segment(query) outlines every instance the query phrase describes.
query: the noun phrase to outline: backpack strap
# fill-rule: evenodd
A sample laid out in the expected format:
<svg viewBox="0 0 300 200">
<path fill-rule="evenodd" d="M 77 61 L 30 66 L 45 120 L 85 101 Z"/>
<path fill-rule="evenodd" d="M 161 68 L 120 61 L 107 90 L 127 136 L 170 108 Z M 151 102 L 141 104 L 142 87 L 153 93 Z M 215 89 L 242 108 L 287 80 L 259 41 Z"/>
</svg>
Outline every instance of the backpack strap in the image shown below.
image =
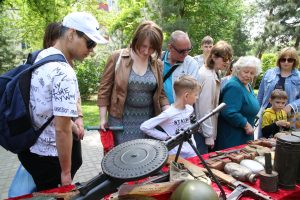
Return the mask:
<svg viewBox="0 0 300 200">
<path fill-rule="evenodd" d="M 62 54 L 55 54 L 48 56 L 40 60 L 32 65 L 29 69 L 29 70 L 33 70 L 45 64 L 52 62 L 63 62 L 67 63 L 66 59 L 65 58 Z"/>
<path fill-rule="evenodd" d="M 38 130 L 39 133 L 43 132 L 45 129 L 51 122 L 54 118 L 54 115 L 52 115 Z"/>
<path fill-rule="evenodd" d="M 32 71 L 37 68 L 45 64 L 52 62 L 63 62 L 67 63 L 66 59 L 65 58 L 62 54 L 55 54 L 48 56 L 40 60 L 27 69 L 28 71 Z M 51 122 L 54 118 L 54 115 L 53 115 L 37 130 L 40 132 L 42 132 Z M 26 63 L 29 61 L 30 62 L 34 62 L 34 61 L 41 50 L 40 50 L 32 53 L 30 57 L 30 55 L 27 57 L 31 58 L 27 60 Z M 27 109 L 29 113 L 29 106 L 30 94 L 24 93 L 23 92 L 24 97 L 25 105 L 28 105 Z M 30 91 L 30 85 L 29 83 L 29 87 L 28 91 Z"/>
<path fill-rule="evenodd" d="M 39 50 L 38 50 L 28 54 L 27 60 L 26 60 L 25 64 L 28 64 L 33 65 L 35 60 L 36 60 L 36 59 L 38 55 L 43 49 Z"/>
</svg>

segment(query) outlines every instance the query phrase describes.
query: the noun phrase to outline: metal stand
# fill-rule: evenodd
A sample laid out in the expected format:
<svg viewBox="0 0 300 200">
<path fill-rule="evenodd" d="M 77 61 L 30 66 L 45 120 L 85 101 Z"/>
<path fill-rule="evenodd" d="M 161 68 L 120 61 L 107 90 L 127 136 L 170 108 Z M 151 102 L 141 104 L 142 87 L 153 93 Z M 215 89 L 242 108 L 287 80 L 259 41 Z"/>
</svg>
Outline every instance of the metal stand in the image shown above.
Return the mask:
<svg viewBox="0 0 300 200">
<path fill-rule="evenodd" d="M 225 103 L 221 103 L 221 104 L 210 113 L 209 113 L 205 116 L 189 127 L 185 130 L 184 130 L 179 133 L 173 138 L 165 142 L 169 150 L 170 150 L 179 145 L 176 155 L 175 160 L 176 163 L 180 154 L 183 143 L 184 142 L 188 142 L 193 149 L 196 154 L 199 158 L 213 180 L 217 185 L 221 192 L 223 200 L 227 200 L 226 195 L 219 181 L 218 180 L 207 165 L 205 161 L 197 149 L 194 145 L 191 139 L 191 137 L 195 132 L 197 135 L 197 131 L 201 123 L 213 115 L 217 113 L 227 105 Z"/>
<path fill-rule="evenodd" d="M 187 134 L 186 137 L 188 138 L 181 143 L 180 144 L 177 151 L 176 156 L 174 161 L 177 162 L 178 160 L 179 154 L 180 156 L 181 148 L 184 141 L 188 142 L 193 149 L 196 154 L 201 161 L 204 166 L 205 167 L 212 178 L 217 185 L 220 190 L 223 200 L 226 200 L 227 198 L 225 192 L 222 187 L 222 186 L 218 180 L 214 175 L 210 169 L 207 165 L 205 161 L 193 143 L 190 137 L 191 137 L 191 134 Z"/>
</svg>

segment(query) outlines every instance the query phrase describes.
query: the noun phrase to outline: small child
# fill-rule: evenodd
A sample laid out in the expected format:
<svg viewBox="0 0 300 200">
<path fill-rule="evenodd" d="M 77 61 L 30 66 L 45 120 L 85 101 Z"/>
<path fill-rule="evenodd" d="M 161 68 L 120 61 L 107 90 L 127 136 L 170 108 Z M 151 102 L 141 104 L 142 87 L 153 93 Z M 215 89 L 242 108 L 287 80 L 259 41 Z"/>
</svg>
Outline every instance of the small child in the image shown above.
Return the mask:
<svg viewBox="0 0 300 200">
<path fill-rule="evenodd" d="M 175 102 L 167 109 L 161 113 L 161 114 L 142 123 L 140 129 L 148 135 L 157 139 L 162 140 L 167 140 L 177 135 L 175 134 L 180 131 L 185 129 L 191 125 L 190 116 L 194 110 L 192 105 L 196 102 L 200 88 L 198 83 L 192 76 L 184 75 L 176 80 L 173 87 L 175 92 L 176 98 Z M 186 142 L 184 142 L 181 150 L 180 155 L 185 158 L 196 156 L 195 152 L 190 145 Z M 168 152 L 171 155 L 177 153 L 178 146 Z M 155 128 L 156 126 L 160 126 L 165 132 L 163 132 Z M 194 144 L 195 144 L 193 135 L 191 138 Z"/>
<path fill-rule="evenodd" d="M 285 106 L 287 102 L 288 97 L 286 92 L 280 89 L 275 89 L 271 94 L 270 100 L 271 108 L 267 108 L 263 113 L 262 118 L 262 131 L 263 137 L 269 138 L 270 136 L 274 136 L 274 135 L 282 130 L 288 130 L 290 125 L 290 124 L 287 120 L 287 114 L 283 109 Z"/>
</svg>

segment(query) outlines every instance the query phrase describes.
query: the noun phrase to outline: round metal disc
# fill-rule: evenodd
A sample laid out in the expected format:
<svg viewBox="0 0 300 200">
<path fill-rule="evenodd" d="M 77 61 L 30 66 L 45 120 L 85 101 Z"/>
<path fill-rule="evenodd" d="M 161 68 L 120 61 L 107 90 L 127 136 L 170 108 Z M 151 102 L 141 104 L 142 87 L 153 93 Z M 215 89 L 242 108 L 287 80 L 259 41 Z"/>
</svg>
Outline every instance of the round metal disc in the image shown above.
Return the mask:
<svg viewBox="0 0 300 200">
<path fill-rule="evenodd" d="M 104 173 L 114 178 L 120 179 L 124 179 L 127 181 L 134 180 L 147 177 L 152 173 L 162 168 L 166 162 L 168 157 L 168 150 L 164 143 L 160 141 L 151 139 L 138 139 L 126 142 L 119 145 L 114 148 L 106 154 L 102 161 L 102 169 Z"/>
</svg>

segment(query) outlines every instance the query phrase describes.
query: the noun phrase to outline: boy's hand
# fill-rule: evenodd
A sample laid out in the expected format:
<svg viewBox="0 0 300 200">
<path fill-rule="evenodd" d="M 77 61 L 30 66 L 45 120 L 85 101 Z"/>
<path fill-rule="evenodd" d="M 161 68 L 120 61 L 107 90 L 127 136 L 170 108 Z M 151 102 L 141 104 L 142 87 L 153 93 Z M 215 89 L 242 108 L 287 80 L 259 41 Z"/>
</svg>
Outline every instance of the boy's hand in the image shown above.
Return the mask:
<svg viewBox="0 0 300 200">
<path fill-rule="evenodd" d="M 61 182 L 62 186 L 69 185 L 72 183 L 71 173 L 69 172 L 67 173 L 61 172 Z"/>
<path fill-rule="evenodd" d="M 214 141 L 213 137 L 209 137 L 211 138 L 205 138 L 205 143 L 209 149 L 213 149 L 214 147 Z"/>
<path fill-rule="evenodd" d="M 290 125 L 290 123 L 285 120 L 280 120 L 276 122 L 275 122 L 277 126 L 282 127 L 289 127 Z"/>
<path fill-rule="evenodd" d="M 78 128 L 78 134 L 77 132 L 78 139 L 82 140 L 84 136 L 84 130 L 83 119 L 82 117 L 78 117 L 75 121 L 75 124 Z"/>
<path fill-rule="evenodd" d="M 165 140 L 163 141 L 167 141 L 171 139 L 172 137 L 171 136 L 167 136 Z"/>
</svg>

